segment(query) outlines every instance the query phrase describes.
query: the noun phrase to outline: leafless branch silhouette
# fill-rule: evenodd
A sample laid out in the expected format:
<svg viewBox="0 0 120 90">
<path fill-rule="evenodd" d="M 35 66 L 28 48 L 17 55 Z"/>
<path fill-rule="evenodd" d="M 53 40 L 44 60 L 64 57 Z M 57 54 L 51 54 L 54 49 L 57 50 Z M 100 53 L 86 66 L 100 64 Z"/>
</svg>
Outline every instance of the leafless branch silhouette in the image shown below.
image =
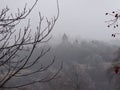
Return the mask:
<svg viewBox="0 0 120 90">
<path fill-rule="evenodd" d="M 2 9 L 2 10 L 0 13 L 0 88 L 5 88 L 9 89 L 22 87 L 36 83 L 47 82 L 53 79 L 59 73 L 62 68 L 62 63 L 61 66 L 55 74 L 54 74 L 49 78 L 46 77 L 41 79 L 31 81 L 31 82 L 20 84 L 22 85 L 18 85 L 16 82 L 16 85 L 12 86 L 10 86 L 6 84 L 12 80 L 12 79 L 16 79 L 21 78 L 27 76 L 31 76 L 37 73 L 46 71 L 50 66 L 52 66 L 55 61 L 55 56 L 53 59 L 49 64 L 45 66 L 41 64 L 40 65 L 38 69 L 37 67 L 37 70 L 29 72 L 23 73 L 21 72 L 29 70 L 39 62 L 43 56 L 47 54 L 50 50 L 50 48 L 46 49 L 47 50 L 43 49 L 41 50 L 38 56 L 36 56 L 32 61 L 31 59 L 36 49 L 39 44 L 47 42 L 47 41 L 52 37 L 48 38 L 55 24 L 58 19 L 59 15 L 59 7 L 58 0 L 57 1 L 57 9 L 58 11 L 57 16 L 55 16 L 50 20 L 47 18 L 42 17 L 40 11 L 39 14 L 39 22 L 37 26 L 36 31 L 33 35 L 31 32 L 30 18 L 28 21 L 27 25 L 23 27 L 25 28 L 23 29 L 21 28 L 17 30 L 16 26 L 20 24 L 22 20 L 26 19 L 32 11 L 36 5 L 38 1 L 38 0 L 35 1 L 35 2 L 29 10 L 26 9 L 27 5 L 27 3 L 25 6 L 22 12 L 21 12 L 19 8 L 18 11 L 14 16 L 11 12 L 11 15 L 8 15 L 8 12 L 11 10 L 7 7 Z M 41 28 L 45 19 L 47 24 L 45 28 Z M 16 34 L 16 32 L 19 32 L 19 34 Z M 23 53 L 22 55 L 20 54 Z M 11 39 L 12 37 L 12 41 Z"/>
</svg>

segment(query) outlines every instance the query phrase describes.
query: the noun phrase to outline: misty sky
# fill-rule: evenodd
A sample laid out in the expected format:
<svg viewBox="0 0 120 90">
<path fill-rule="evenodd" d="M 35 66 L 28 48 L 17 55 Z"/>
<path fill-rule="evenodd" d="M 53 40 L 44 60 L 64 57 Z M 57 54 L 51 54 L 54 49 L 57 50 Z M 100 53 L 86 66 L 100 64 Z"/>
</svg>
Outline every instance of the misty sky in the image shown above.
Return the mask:
<svg viewBox="0 0 120 90">
<path fill-rule="evenodd" d="M 78 38 L 82 37 L 81 38 L 95 39 L 100 40 L 108 40 L 113 39 L 110 35 L 116 31 L 117 31 L 112 28 L 108 29 L 106 26 L 108 25 L 104 22 L 107 20 L 109 20 L 105 14 L 107 12 L 111 12 L 114 10 L 120 9 L 120 0 L 59 0 L 60 14 L 59 20 L 58 21 L 55 26 L 53 31 L 53 35 L 57 36 L 61 36 L 63 33 L 67 33 L 69 36 Z M 38 11 L 41 11 L 42 15 L 46 16 L 47 17 L 51 17 L 57 14 L 56 4 L 56 0 L 39 0 L 39 1 L 31 16 L 31 18 L 35 18 L 37 14 Z M 0 5 L 2 6 L 9 5 L 7 6 L 11 8 L 15 8 L 17 7 L 22 8 L 25 4 L 25 2 L 28 2 L 28 6 L 33 5 L 31 4 L 35 1 L 33 0 L 1 0 L 0 3 L 1 1 Z M 34 23 L 36 24 L 37 23 L 37 19 L 34 19 Z"/>
</svg>

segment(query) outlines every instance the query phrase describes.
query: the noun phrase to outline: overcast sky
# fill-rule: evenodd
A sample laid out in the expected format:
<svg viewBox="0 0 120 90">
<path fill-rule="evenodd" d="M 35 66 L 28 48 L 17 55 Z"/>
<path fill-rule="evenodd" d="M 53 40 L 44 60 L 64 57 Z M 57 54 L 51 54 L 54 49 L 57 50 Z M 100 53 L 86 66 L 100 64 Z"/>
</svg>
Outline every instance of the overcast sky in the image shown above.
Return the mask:
<svg viewBox="0 0 120 90">
<path fill-rule="evenodd" d="M 105 15 L 106 12 L 111 12 L 114 10 L 120 9 L 120 0 L 59 0 L 60 14 L 59 20 L 58 21 L 55 26 L 53 31 L 53 35 L 57 36 L 61 36 L 63 33 L 67 33 L 69 36 L 74 37 L 72 36 L 79 38 L 79 37 L 92 39 L 103 40 L 108 40 L 112 39 L 111 36 L 111 34 L 118 30 L 114 30 L 113 28 L 109 29 L 106 26 L 108 25 L 104 22 L 109 19 Z M 31 18 L 35 18 L 37 14 L 38 11 L 41 11 L 42 15 L 46 16 L 47 17 L 51 17 L 57 14 L 56 4 L 56 0 L 39 0 L 38 5 L 37 3 L 36 9 L 35 7 L 32 15 Z M 25 2 L 28 2 L 28 6 L 33 5 L 31 4 L 35 1 L 33 0 L 1 0 L 0 3 L 1 1 L 0 5 L 3 6 L 7 5 L 12 8 L 18 7 L 22 8 L 23 7 Z M 34 23 L 38 23 L 35 21 L 38 19 L 35 19 Z"/>
</svg>

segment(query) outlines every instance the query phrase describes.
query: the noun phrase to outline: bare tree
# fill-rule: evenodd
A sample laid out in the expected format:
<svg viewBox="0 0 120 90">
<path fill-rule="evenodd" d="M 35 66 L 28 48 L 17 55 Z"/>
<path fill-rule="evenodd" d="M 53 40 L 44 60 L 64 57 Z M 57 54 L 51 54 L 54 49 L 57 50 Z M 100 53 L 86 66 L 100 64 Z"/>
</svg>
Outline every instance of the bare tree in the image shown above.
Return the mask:
<svg viewBox="0 0 120 90">
<path fill-rule="evenodd" d="M 119 84 L 120 82 L 120 48 L 118 48 L 118 49 L 115 53 L 116 57 L 115 55 L 115 58 L 113 58 L 113 62 L 112 60 L 111 65 L 107 71 L 109 76 L 109 78 L 114 89 L 115 90 L 120 90 Z M 108 27 L 114 26 L 112 27 L 117 28 L 119 27 L 120 14 L 120 10 L 115 10 L 117 11 L 112 11 L 112 13 L 107 13 L 105 14 L 113 17 L 113 19 L 106 21 L 108 23 Z M 116 32 L 117 33 L 113 33 L 112 36 L 113 37 L 117 37 L 115 36 L 120 34 L 120 33 Z"/>
<path fill-rule="evenodd" d="M 85 70 L 85 69 L 84 65 L 82 68 L 79 63 L 78 65 L 76 64 L 74 64 L 70 66 L 69 70 L 68 70 L 65 72 L 67 77 L 69 78 L 71 85 L 72 88 L 73 86 L 72 90 L 89 90 L 87 89 L 91 90 L 94 90 L 94 86 L 91 80 L 91 79 L 87 74 Z M 70 72 L 67 72 L 68 71 Z"/>
<path fill-rule="evenodd" d="M 58 13 L 56 17 L 55 16 L 50 20 L 47 18 L 42 17 L 40 11 L 39 14 L 39 22 L 37 26 L 36 27 L 36 31 L 33 35 L 31 31 L 30 18 L 28 21 L 27 25 L 22 29 L 23 28 L 18 29 L 17 26 L 22 23 L 22 21 L 28 17 L 28 16 L 32 11 L 36 5 L 38 1 L 39 0 L 36 0 L 32 7 L 30 9 L 26 9 L 26 4 L 23 10 L 22 12 L 19 8 L 18 11 L 15 15 L 11 13 L 10 15 L 9 13 L 10 9 L 7 7 L 2 9 L 0 13 L 0 88 L 3 89 L 10 89 L 23 87 L 29 85 L 36 83 L 47 82 L 54 78 L 59 72 L 62 67 L 60 67 L 58 71 L 54 74 L 50 76 L 49 75 L 46 76 L 41 78 L 35 79 L 32 80 L 26 83 L 17 83 L 13 85 L 10 85 L 8 84 L 12 82 L 12 80 L 20 80 L 21 78 L 30 77 L 34 77 L 34 74 L 39 73 L 41 76 L 41 73 L 45 71 L 54 63 L 55 59 L 55 56 L 54 58 L 49 64 L 45 65 L 44 65 L 41 63 L 40 62 L 41 58 L 47 54 L 50 50 L 50 48 L 46 49 L 42 49 L 39 53 L 37 51 L 37 55 L 34 59 L 32 58 L 35 53 L 37 46 L 48 41 L 51 37 L 49 37 L 49 35 L 51 32 L 59 16 L 59 11 L 58 0 L 57 3 L 57 7 Z M 45 28 L 41 28 L 45 20 L 47 24 Z M 39 67 L 34 69 L 35 70 L 30 70 L 37 64 L 39 64 Z M 49 78 L 47 77 L 49 76 Z"/>
<path fill-rule="evenodd" d="M 107 28 L 108 27 L 114 26 L 112 27 L 117 28 L 119 25 L 118 26 L 119 22 L 118 22 L 120 18 L 120 10 L 115 10 L 117 11 L 112 11 L 112 13 L 107 13 L 104 15 L 108 15 L 113 17 L 113 19 L 106 21 L 104 22 L 108 23 L 108 24 Z M 120 34 L 120 33 L 113 33 L 112 36 L 115 37 L 115 36 Z"/>
</svg>

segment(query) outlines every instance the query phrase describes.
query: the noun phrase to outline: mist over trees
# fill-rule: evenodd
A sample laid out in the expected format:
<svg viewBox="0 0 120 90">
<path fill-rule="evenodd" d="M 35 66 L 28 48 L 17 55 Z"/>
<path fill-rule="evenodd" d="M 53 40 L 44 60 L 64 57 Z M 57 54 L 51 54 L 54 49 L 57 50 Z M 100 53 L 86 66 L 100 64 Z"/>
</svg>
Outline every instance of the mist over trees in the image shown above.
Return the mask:
<svg viewBox="0 0 120 90">
<path fill-rule="evenodd" d="M 112 70 L 109 68 L 112 68 L 113 60 L 114 59 L 116 58 L 116 50 L 118 50 L 119 46 L 112 44 L 108 42 L 104 42 L 95 40 L 89 40 L 91 41 L 85 40 L 80 40 L 82 39 L 75 40 L 71 42 L 70 38 L 66 35 L 68 34 L 63 34 L 63 36 L 61 38 L 61 43 L 55 46 L 52 46 L 52 50 L 51 53 L 54 53 L 58 61 L 62 61 L 63 63 L 63 68 L 57 77 L 51 81 L 47 83 L 47 87 L 45 87 L 49 90 L 117 90 L 116 88 L 116 84 L 118 88 L 119 85 L 114 81 L 119 79 L 114 78 L 116 77 L 116 75 L 113 68 Z M 110 69 L 110 73 L 109 71 Z M 112 80 L 111 78 L 112 76 Z"/>
<path fill-rule="evenodd" d="M 120 50 L 119 45 L 120 41 L 114 41 L 118 44 L 115 44 L 113 40 L 112 42 L 106 42 L 94 40 L 83 40 L 79 38 L 77 39 L 71 40 L 69 36 L 65 32 L 63 35 L 57 45 L 51 45 L 49 41 L 52 40 L 50 35 L 59 17 L 59 5 L 58 0 L 56 4 L 57 8 L 57 14 L 49 19 L 43 17 L 39 11 L 38 16 L 39 18 L 37 23 L 35 29 L 32 28 L 31 19 L 26 18 L 30 15 L 39 0 L 35 0 L 32 6 L 28 9 L 26 4 L 21 11 L 18 7 L 17 13 L 10 13 L 10 8 L 6 6 L 5 8 L 1 8 L 0 15 L 0 90 L 120 90 Z M 117 10 L 110 13 L 106 13 L 106 15 L 111 15 L 115 19 L 107 21 L 109 27 L 113 26 L 115 28 L 119 27 L 118 22 L 120 15 Z M 112 33 L 110 36 L 115 37 L 120 33 Z M 22 25 L 25 19 L 28 22 L 23 26 Z M 22 26 L 22 27 L 18 28 L 18 25 Z"/>
</svg>

